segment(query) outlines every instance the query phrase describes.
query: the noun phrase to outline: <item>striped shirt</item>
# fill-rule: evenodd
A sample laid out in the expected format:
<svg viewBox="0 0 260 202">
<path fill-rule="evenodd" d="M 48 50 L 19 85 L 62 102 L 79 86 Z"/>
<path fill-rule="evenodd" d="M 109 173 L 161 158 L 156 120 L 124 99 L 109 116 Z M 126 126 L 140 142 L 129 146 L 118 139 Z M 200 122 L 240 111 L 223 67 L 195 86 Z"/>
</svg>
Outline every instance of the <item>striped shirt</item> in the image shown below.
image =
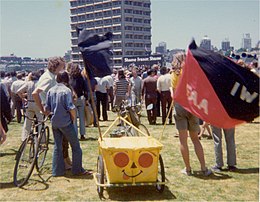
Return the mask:
<svg viewBox="0 0 260 202">
<path fill-rule="evenodd" d="M 128 91 L 129 83 L 126 79 L 119 79 L 121 80 L 116 80 L 114 83 L 114 88 L 116 89 L 115 94 L 117 96 L 125 96 Z"/>
</svg>

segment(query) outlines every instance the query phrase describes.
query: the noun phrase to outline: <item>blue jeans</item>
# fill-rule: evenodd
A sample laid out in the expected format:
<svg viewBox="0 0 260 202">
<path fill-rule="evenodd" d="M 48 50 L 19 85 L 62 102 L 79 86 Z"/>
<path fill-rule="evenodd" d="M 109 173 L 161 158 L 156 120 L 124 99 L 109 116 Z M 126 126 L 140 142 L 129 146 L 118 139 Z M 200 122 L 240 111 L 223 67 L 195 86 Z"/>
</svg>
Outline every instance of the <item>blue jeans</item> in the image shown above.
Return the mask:
<svg viewBox="0 0 260 202">
<path fill-rule="evenodd" d="M 52 164 L 52 175 L 55 176 L 63 176 L 65 173 L 65 167 L 63 155 L 62 150 L 62 141 L 63 137 L 66 137 L 72 149 L 72 174 L 78 174 L 84 171 L 82 167 L 82 151 L 80 147 L 79 141 L 73 124 L 72 123 L 68 125 L 69 126 L 59 128 L 55 127 L 52 127 L 54 139 L 54 146 Z"/>
<path fill-rule="evenodd" d="M 77 98 L 76 104 L 75 102 L 74 105 L 75 105 L 77 110 L 77 114 L 79 118 L 80 134 L 84 136 L 85 134 L 85 108 L 84 110 L 85 106 L 85 99 L 84 97 L 81 97 Z M 78 135 L 78 131 L 77 120 L 75 120 L 74 123 L 74 128 L 75 126 L 77 137 Z"/>
</svg>

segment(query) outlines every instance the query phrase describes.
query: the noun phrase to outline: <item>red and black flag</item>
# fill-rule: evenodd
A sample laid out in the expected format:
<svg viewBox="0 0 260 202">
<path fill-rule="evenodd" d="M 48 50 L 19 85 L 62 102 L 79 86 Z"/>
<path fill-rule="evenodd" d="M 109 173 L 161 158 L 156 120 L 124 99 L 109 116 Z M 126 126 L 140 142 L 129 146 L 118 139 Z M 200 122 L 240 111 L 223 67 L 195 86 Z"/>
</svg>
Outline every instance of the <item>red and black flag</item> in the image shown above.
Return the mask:
<svg viewBox="0 0 260 202">
<path fill-rule="evenodd" d="M 104 76 L 112 74 L 112 53 L 110 49 L 111 49 L 111 40 L 113 36 L 112 32 L 108 32 L 104 35 L 98 35 L 87 30 L 86 30 L 79 31 L 78 45 L 80 50 L 82 54 L 85 65 L 86 70 L 90 78 L 97 77 L 104 77 Z"/>
<path fill-rule="evenodd" d="M 250 121 L 259 116 L 259 77 L 247 69 L 238 65 L 229 59 L 217 53 L 197 47 L 197 46 L 194 40 L 189 46 L 184 68 L 178 85 L 176 90 L 174 99 L 188 111 L 205 121 L 221 128 L 231 128 L 238 124 L 245 122 Z"/>
</svg>

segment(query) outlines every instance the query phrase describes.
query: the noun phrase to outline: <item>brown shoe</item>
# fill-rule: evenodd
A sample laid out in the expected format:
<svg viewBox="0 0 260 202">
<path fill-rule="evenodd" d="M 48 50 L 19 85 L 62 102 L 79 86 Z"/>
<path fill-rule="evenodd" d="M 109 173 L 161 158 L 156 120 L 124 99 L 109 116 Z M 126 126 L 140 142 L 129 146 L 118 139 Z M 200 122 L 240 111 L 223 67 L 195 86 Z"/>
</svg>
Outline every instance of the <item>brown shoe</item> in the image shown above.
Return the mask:
<svg viewBox="0 0 260 202">
<path fill-rule="evenodd" d="M 72 166 L 67 163 L 68 162 L 64 161 L 65 165 L 65 170 L 71 170 Z"/>
<path fill-rule="evenodd" d="M 93 171 L 89 170 L 84 170 L 84 171 L 78 174 L 76 174 L 80 176 L 85 175 L 92 175 L 93 173 Z"/>
<path fill-rule="evenodd" d="M 69 155 L 68 157 L 64 159 L 64 162 L 71 166 L 72 166 L 72 162 L 70 158 L 69 159 Z"/>
<path fill-rule="evenodd" d="M 70 170 L 72 167 L 72 163 L 69 157 L 68 157 L 64 159 L 65 167 L 66 170 Z"/>
</svg>

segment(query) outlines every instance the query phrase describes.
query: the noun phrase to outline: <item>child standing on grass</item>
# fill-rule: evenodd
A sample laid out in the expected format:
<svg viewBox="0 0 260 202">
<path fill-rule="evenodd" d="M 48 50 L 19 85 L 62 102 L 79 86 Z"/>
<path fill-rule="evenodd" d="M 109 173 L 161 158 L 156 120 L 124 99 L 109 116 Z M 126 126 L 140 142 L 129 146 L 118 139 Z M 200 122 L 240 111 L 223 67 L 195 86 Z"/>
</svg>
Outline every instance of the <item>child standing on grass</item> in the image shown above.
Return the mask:
<svg viewBox="0 0 260 202">
<path fill-rule="evenodd" d="M 70 144 L 72 149 L 72 173 L 75 175 L 79 175 L 92 174 L 82 168 L 82 152 L 73 122 L 76 118 L 76 114 L 75 107 L 72 100 L 72 92 L 67 86 L 69 83 L 69 77 L 67 72 L 63 71 L 63 72 L 58 73 L 56 78 L 57 84 L 48 91 L 45 109 L 48 113 L 52 112 L 53 114 L 51 121 L 54 139 L 54 146 L 52 168 L 52 176 L 63 176 L 65 173 L 65 164 L 63 159 L 62 144 L 62 139 L 66 138 Z"/>
</svg>

